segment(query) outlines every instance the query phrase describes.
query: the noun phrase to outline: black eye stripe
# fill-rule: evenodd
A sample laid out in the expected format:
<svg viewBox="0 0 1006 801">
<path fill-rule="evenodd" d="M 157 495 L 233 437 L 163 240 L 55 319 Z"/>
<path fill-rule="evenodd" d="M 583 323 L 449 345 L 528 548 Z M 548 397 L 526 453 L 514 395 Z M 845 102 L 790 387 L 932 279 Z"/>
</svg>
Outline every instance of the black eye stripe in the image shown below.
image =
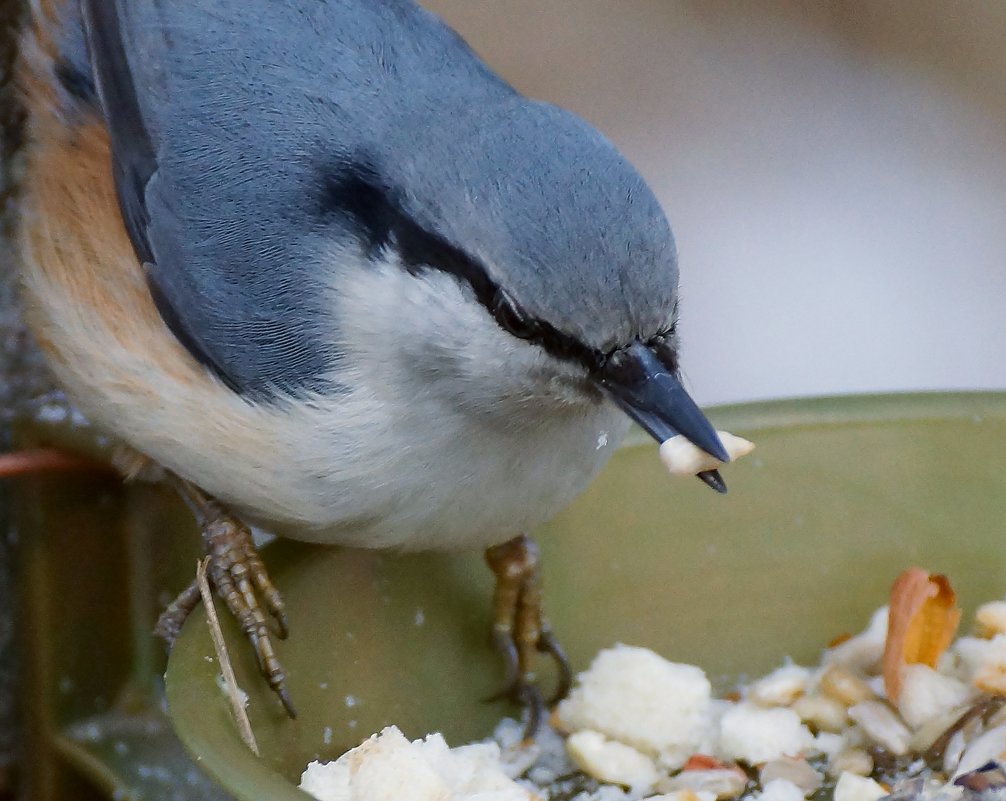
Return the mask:
<svg viewBox="0 0 1006 801">
<path fill-rule="evenodd" d="M 386 247 L 394 247 L 404 267 L 413 274 L 434 270 L 451 275 L 469 287 L 478 301 L 503 330 L 539 346 L 558 359 L 578 362 L 591 372 L 598 371 L 619 354 L 619 349 L 606 353 L 590 347 L 544 320 L 533 317 L 512 300 L 491 277 L 482 263 L 438 234 L 423 227 L 403 211 L 393 192 L 381 178 L 378 171 L 364 161 L 341 162 L 333 168 L 323 171 L 322 179 L 323 193 L 318 204 L 319 216 L 323 219 L 333 215 L 353 219 L 360 231 L 366 247 L 375 252 Z M 662 360 L 674 362 L 669 367 L 676 366 L 676 357 L 664 338 L 673 333 L 673 325 L 670 331 L 652 338 L 648 343 L 656 349 L 663 345 Z M 515 334 L 512 314 L 520 317 L 522 331 Z M 506 297 L 506 304 L 499 301 Z"/>
<path fill-rule="evenodd" d="M 540 326 L 537 321 L 530 319 L 505 291 L 498 290 L 493 301 L 491 309 L 492 314 L 498 323 L 507 331 L 518 338 L 528 340 L 534 338 L 540 331 Z"/>
</svg>

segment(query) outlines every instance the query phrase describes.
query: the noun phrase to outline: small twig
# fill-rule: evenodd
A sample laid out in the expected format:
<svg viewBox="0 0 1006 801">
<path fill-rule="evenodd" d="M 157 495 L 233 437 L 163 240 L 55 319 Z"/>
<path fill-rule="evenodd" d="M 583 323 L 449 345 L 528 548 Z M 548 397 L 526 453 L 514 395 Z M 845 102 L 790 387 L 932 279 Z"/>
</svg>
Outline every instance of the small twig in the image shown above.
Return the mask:
<svg viewBox="0 0 1006 801">
<path fill-rule="evenodd" d="M 242 698 L 242 692 L 238 686 L 229 655 L 216 612 L 212 593 L 206 576 L 208 557 L 197 562 L 197 581 L 206 612 L 208 626 L 237 726 L 243 741 L 256 756 L 260 754 Z"/>
<path fill-rule="evenodd" d="M 92 470 L 111 471 L 110 467 L 94 460 L 53 448 L 41 448 L 0 454 L 0 478 L 14 477 L 36 472 L 71 470 Z"/>
</svg>

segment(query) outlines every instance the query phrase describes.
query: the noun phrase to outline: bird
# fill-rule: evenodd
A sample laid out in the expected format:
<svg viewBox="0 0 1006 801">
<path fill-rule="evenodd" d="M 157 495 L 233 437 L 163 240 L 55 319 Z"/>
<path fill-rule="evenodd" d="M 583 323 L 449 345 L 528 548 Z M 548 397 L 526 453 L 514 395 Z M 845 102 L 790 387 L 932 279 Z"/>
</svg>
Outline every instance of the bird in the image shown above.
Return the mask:
<svg viewBox="0 0 1006 801">
<path fill-rule="evenodd" d="M 284 604 L 250 538 L 251 526 L 300 540 L 350 547 L 404 550 L 483 548 L 497 580 L 492 638 L 507 669 L 503 694 L 521 703 L 536 726 L 546 704 L 532 665 L 542 654 L 560 665 L 558 698 L 569 689 L 569 665 L 543 611 L 536 545 L 528 533 L 572 502 L 603 466 L 634 420 L 659 443 L 680 434 L 723 463 L 730 460 L 717 434 L 683 386 L 679 361 L 677 248 L 666 215 L 642 176 L 604 135 L 567 110 L 524 96 L 489 68 L 453 29 L 411 0 L 39 0 L 22 39 L 18 79 L 27 117 L 20 241 L 25 314 L 52 371 L 76 407 L 120 445 L 116 464 L 129 477 L 158 477 L 176 487 L 202 530 L 212 583 L 248 637 L 265 677 L 291 716 L 296 714 L 277 649 L 288 628 Z M 200 597 L 192 584 L 165 610 L 159 629 L 170 641 Z M 717 470 L 699 476 L 720 493 L 726 489 Z"/>
</svg>

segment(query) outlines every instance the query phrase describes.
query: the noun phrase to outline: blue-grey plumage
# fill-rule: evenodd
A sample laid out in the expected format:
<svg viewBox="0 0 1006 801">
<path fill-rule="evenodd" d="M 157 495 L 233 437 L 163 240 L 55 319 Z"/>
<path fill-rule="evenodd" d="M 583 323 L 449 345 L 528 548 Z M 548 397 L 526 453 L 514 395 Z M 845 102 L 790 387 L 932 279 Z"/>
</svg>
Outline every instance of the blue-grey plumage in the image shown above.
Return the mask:
<svg viewBox="0 0 1006 801">
<path fill-rule="evenodd" d="M 562 109 L 525 99 L 487 69 L 455 33 L 410 1 L 333 0 L 324 3 L 270 2 L 155 3 L 88 3 L 95 69 L 105 102 L 121 177 L 120 196 L 133 239 L 172 327 L 239 390 L 319 388 L 339 359 L 339 348 L 321 333 L 340 323 L 323 296 L 335 270 L 328 253 L 332 240 L 373 253 L 397 235 L 387 207 L 474 260 L 526 310 L 590 346 L 606 351 L 637 336 L 650 337 L 668 327 L 677 277 L 673 240 L 660 208 L 641 178 L 600 134 Z M 371 190 L 362 210 L 358 190 L 363 177 Z"/>
<path fill-rule="evenodd" d="M 673 238 L 660 207 L 641 177 L 600 134 L 566 111 L 522 97 L 486 67 L 455 33 L 410 0 L 218 0 L 170 4 L 153 0 L 82 0 L 83 20 L 69 3 L 58 23 L 60 52 L 48 71 L 58 102 L 33 114 L 35 171 L 50 176 L 26 193 L 26 206 L 49 227 L 25 236 L 37 253 L 26 259 L 29 293 L 36 299 L 35 329 L 55 353 L 54 368 L 72 396 L 99 425 L 254 521 L 291 536 L 326 542 L 414 548 L 496 543 L 538 524 L 567 504 L 604 464 L 633 417 L 661 441 L 678 430 L 715 456 L 723 451 L 716 435 L 677 382 L 676 296 L 678 275 Z M 110 141 L 111 158 L 97 144 L 88 158 L 66 138 L 97 120 Z M 102 189 L 110 163 L 118 203 Z M 74 159 L 74 170 L 54 169 L 53 159 Z M 119 310 L 82 301 L 108 296 Z M 60 119 L 56 132 L 46 127 L 50 112 Z M 70 219 L 51 213 L 58 201 Z"/>
<path fill-rule="evenodd" d="M 252 552 L 247 521 L 299 539 L 359 546 L 413 549 L 483 545 L 499 583 L 495 636 L 510 673 L 510 694 L 529 708 L 532 730 L 543 707 L 530 664 L 538 652 L 551 654 L 568 680 L 568 667 L 540 612 L 534 547 L 521 536 L 569 503 L 608 459 L 632 419 L 661 442 L 679 433 L 717 459 L 728 460 L 718 436 L 680 384 L 675 323 L 678 272 L 673 237 L 657 202 L 639 175 L 602 136 L 572 114 L 523 97 L 490 71 L 454 32 L 409 0 L 38 0 L 18 72 L 27 107 L 26 175 L 20 233 L 29 321 L 67 393 L 96 425 L 131 447 L 125 470 L 154 461 L 179 488 L 200 522 L 216 587 L 253 641 L 263 673 L 293 715 L 262 607 L 285 626 L 282 603 Z M 173 637 L 198 594 L 187 590 L 162 618 L 162 632 Z M 700 474 L 714 489 L 725 490 L 715 470 Z M 251 577 L 256 590 L 233 590 Z"/>
</svg>

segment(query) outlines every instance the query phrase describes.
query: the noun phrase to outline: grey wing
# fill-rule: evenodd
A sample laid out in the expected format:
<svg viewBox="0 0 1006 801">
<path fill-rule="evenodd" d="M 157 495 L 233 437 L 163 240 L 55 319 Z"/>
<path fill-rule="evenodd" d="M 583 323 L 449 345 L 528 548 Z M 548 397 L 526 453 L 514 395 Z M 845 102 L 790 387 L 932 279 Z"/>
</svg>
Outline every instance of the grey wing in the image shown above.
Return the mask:
<svg viewBox="0 0 1006 801">
<path fill-rule="evenodd" d="M 199 91 L 213 80 L 200 74 L 198 52 L 214 43 L 195 40 L 193 32 L 168 16 L 173 5 L 150 1 L 82 0 L 83 23 L 91 65 L 111 140 L 115 183 L 124 224 L 139 259 L 146 267 L 149 286 L 162 317 L 183 346 L 236 391 L 256 395 L 321 388 L 337 356 L 320 335 L 329 328 L 323 302 L 324 286 L 318 275 L 318 258 L 305 244 L 310 232 L 302 230 L 312 182 L 310 158 L 298 167 L 281 162 L 277 141 L 268 137 L 268 121 L 239 118 L 249 98 L 238 93 L 223 110 L 213 108 L 214 95 L 227 94 L 227 83 Z M 252 143 L 240 142 L 240 129 L 246 122 L 256 129 Z"/>
</svg>

